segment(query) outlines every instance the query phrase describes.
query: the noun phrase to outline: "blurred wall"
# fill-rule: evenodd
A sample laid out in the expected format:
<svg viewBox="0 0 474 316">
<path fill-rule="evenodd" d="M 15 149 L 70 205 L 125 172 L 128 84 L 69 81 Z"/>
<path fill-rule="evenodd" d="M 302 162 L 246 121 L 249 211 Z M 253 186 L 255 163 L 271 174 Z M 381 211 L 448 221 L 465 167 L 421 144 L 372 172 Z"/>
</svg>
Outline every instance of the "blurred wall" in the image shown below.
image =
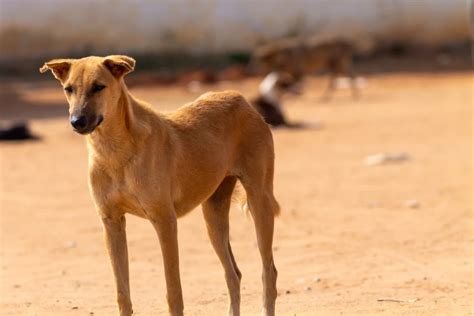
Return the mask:
<svg viewBox="0 0 474 316">
<path fill-rule="evenodd" d="M 469 0 L 271 0 L 123 0 L 75 0 L 0 0 L 0 58 L 4 60 L 14 57 L 23 58 L 72 53 L 143 52 L 185 51 L 193 53 L 216 53 L 251 50 L 255 45 L 278 37 L 294 35 L 316 35 L 322 38 L 341 37 L 354 39 L 360 46 L 369 45 L 374 42 L 398 40 L 420 43 L 437 44 L 448 41 L 464 40 L 469 37 Z"/>
</svg>

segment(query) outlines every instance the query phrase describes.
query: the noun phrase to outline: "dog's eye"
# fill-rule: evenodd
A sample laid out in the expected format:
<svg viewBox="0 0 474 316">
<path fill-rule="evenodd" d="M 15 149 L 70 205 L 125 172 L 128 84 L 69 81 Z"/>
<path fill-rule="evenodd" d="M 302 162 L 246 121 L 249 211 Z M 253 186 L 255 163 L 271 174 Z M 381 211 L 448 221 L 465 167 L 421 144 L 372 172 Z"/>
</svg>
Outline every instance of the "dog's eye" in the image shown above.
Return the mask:
<svg viewBox="0 0 474 316">
<path fill-rule="evenodd" d="M 63 89 L 69 94 L 73 92 L 73 88 L 70 86 L 68 86 Z"/>
<path fill-rule="evenodd" d="M 93 93 L 98 92 L 102 90 L 107 86 L 103 85 L 94 85 L 92 89 L 92 91 Z"/>
</svg>

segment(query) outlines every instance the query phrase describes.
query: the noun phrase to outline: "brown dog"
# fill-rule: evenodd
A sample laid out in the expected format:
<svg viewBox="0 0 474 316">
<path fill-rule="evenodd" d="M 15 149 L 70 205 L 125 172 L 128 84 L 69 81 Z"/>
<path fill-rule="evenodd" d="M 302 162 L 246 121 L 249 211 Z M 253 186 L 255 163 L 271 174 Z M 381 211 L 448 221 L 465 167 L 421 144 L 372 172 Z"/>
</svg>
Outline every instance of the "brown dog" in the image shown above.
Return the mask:
<svg viewBox="0 0 474 316">
<path fill-rule="evenodd" d="M 70 121 L 76 132 L 86 135 L 89 153 L 89 181 L 91 193 L 104 227 L 106 244 L 111 260 L 117 288 L 117 297 L 120 315 L 132 315 L 132 306 L 130 297 L 128 261 L 124 214 L 129 213 L 149 220 L 156 230 L 162 249 L 170 315 L 183 315 L 183 304 L 179 268 L 177 232 L 177 219 L 201 204 L 211 242 L 223 266 L 229 294 L 229 315 L 239 315 L 241 274 L 234 259 L 229 241 L 229 210 L 233 189 L 238 179 L 246 190 L 249 208 L 255 223 L 258 244 L 263 264 L 263 315 L 274 315 L 275 309 L 277 271 L 273 263 L 272 244 L 275 214 L 280 210 L 273 193 L 274 152 L 271 132 L 258 113 L 237 92 L 207 93 L 169 115 L 156 114 L 147 104 L 133 97 L 128 91 L 123 80 L 124 75 L 134 70 L 135 61 L 131 57 L 114 55 L 105 57 L 90 57 L 79 59 L 55 59 L 44 64 L 40 72 L 51 70 L 64 88 L 69 105 Z"/>
<path fill-rule="evenodd" d="M 276 41 L 260 47 L 255 50 L 251 61 L 260 69 L 266 73 L 273 71 L 284 72 L 291 74 L 297 78 L 320 71 L 325 71 L 329 73 L 330 77 L 329 85 L 323 94 L 323 98 L 327 99 L 336 87 L 336 80 L 338 76 L 347 76 L 351 78 L 351 84 L 353 97 L 357 97 L 358 93 L 353 68 L 352 58 L 354 53 L 354 49 L 352 45 L 346 41 L 340 40 L 321 42 L 311 39 L 290 38 Z"/>
</svg>

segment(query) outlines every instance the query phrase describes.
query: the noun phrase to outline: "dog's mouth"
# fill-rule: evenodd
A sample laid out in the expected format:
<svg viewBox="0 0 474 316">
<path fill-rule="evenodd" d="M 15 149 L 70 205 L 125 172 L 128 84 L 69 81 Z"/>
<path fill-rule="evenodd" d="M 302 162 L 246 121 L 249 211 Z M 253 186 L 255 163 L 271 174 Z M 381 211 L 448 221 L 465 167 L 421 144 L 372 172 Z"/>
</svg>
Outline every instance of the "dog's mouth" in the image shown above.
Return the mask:
<svg viewBox="0 0 474 316">
<path fill-rule="evenodd" d="M 86 135 L 91 133 L 102 123 L 104 118 L 102 114 L 99 114 L 94 121 L 96 122 L 93 124 L 91 124 L 82 129 L 80 129 L 74 128 L 74 131 L 82 135 Z"/>
<path fill-rule="evenodd" d="M 99 114 L 96 126 L 94 127 L 96 128 L 102 123 L 104 118 L 102 114 Z"/>
</svg>

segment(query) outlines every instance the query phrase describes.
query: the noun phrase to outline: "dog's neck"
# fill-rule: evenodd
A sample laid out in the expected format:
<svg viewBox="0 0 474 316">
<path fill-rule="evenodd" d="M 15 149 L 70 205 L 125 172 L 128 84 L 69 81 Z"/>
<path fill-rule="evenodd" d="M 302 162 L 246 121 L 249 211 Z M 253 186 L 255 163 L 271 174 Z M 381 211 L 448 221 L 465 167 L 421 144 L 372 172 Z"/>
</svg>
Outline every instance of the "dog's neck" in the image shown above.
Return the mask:
<svg viewBox="0 0 474 316">
<path fill-rule="evenodd" d="M 262 98 L 266 101 L 272 104 L 276 107 L 279 108 L 281 107 L 280 102 L 280 96 L 277 90 L 276 83 L 277 85 L 278 78 L 278 74 L 274 72 L 272 72 L 266 76 L 259 86 L 259 93 Z"/>
<path fill-rule="evenodd" d="M 136 120 L 134 119 L 138 105 L 128 91 L 124 83 L 122 83 L 121 93 L 117 104 L 112 108 L 114 113 L 109 113 L 104 119 L 103 123 L 94 130 L 91 134 L 87 135 L 87 140 L 89 151 L 96 159 L 102 159 L 107 160 L 111 157 L 121 157 L 125 159 L 133 154 L 136 140 L 140 137 L 138 128 L 135 124 Z"/>
</svg>

